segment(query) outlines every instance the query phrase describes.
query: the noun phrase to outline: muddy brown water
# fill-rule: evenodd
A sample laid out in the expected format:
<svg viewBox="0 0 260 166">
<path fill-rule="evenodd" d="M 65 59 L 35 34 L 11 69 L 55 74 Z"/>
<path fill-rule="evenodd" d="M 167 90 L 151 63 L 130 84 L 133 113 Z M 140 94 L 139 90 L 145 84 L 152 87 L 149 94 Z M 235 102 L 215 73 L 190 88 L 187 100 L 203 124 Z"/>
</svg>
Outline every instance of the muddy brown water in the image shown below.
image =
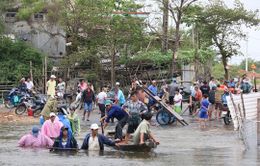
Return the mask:
<svg viewBox="0 0 260 166">
<path fill-rule="evenodd" d="M 188 116 L 183 117 L 188 121 L 189 126 L 184 127 L 180 125 L 162 126 L 153 126 L 152 130 L 161 143 L 153 152 L 146 153 L 138 152 L 122 152 L 106 146 L 104 152 L 87 152 L 83 151 L 75 152 L 61 152 L 57 153 L 51 152 L 47 149 L 26 149 L 17 147 L 17 142 L 19 138 L 30 131 L 32 126 L 30 125 L 0 125 L 0 166 L 11 165 L 27 166 L 34 165 L 50 165 L 54 166 L 59 165 L 68 165 L 72 166 L 81 165 L 93 165 L 112 166 L 116 165 L 133 166 L 153 165 L 157 166 L 188 165 L 226 165 L 230 166 L 243 165 L 260 165 L 260 150 L 253 147 L 248 150 L 245 150 L 243 143 L 238 137 L 236 132 L 234 132 L 232 126 L 225 126 L 222 121 L 211 121 L 208 128 L 205 131 L 200 129 L 196 120 Z M 84 137 L 88 131 L 89 125 L 93 122 L 97 122 L 97 118 L 98 114 L 96 112 L 91 118 L 91 122 L 82 122 L 82 131 L 80 135 L 77 139 L 80 147 L 84 138 Z"/>
</svg>

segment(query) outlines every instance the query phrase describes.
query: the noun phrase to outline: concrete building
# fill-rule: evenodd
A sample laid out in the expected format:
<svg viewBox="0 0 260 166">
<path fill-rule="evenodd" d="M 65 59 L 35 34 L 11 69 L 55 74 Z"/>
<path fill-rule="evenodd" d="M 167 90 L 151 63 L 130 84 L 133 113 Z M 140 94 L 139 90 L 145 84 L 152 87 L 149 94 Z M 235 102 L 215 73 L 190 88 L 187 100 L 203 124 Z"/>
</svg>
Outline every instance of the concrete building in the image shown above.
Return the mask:
<svg viewBox="0 0 260 166">
<path fill-rule="evenodd" d="M 13 36 L 13 38 L 22 40 L 30 43 L 36 48 L 50 57 L 51 59 L 56 60 L 66 55 L 66 33 L 59 27 L 58 26 L 49 24 L 46 20 L 46 14 L 45 12 L 33 14 L 30 19 L 26 21 L 22 21 L 17 19 L 17 14 L 18 8 L 16 9 L 12 9 L 5 13 L 4 18 L 5 16 L 6 35 L 9 36 Z"/>
</svg>

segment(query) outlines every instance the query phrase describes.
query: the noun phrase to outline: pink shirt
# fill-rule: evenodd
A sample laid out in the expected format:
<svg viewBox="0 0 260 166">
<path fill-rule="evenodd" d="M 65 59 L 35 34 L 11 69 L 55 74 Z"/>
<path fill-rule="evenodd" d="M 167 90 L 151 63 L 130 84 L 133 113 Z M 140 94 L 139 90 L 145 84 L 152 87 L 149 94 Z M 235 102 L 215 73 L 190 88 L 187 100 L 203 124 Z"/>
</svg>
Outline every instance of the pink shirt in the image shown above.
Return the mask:
<svg viewBox="0 0 260 166">
<path fill-rule="evenodd" d="M 57 138 L 60 134 L 61 127 L 64 125 L 57 119 L 59 118 L 57 118 L 53 121 L 55 122 L 51 122 L 51 120 L 50 119 L 45 121 L 41 129 L 42 134 L 43 134 L 49 137 L 50 138 Z"/>
<path fill-rule="evenodd" d="M 41 148 L 48 147 L 52 147 L 53 143 L 53 141 L 51 139 L 44 135 L 39 132 L 38 136 L 36 137 L 35 137 L 31 134 L 24 135 L 19 141 L 18 144 L 20 147 L 34 147 Z"/>
<path fill-rule="evenodd" d="M 87 89 L 88 86 L 87 83 L 84 82 L 83 85 L 81 82 L 80 86 L 80 90 L 81 92 Z"/>
</svg>

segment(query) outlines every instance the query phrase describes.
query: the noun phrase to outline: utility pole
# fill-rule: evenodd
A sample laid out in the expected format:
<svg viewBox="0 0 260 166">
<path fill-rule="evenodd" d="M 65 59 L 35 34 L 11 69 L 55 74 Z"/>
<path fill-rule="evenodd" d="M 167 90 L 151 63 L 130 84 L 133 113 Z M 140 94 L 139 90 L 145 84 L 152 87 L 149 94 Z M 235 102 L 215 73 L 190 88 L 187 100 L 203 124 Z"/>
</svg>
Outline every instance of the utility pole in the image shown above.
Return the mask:
<svg viewBox="0 0 260 166">
<path fill-rule="evenodd" d="M 169 11 L 168 8 L 169 4 L 169 0 L 163 0 L 163 23 L 162 27 L 163 31 L 162 42 L 162 52 L 165 53 L 167 52 L 168 48 L 168 19 L 169 13 L 168 15 Z"/>
</svg>

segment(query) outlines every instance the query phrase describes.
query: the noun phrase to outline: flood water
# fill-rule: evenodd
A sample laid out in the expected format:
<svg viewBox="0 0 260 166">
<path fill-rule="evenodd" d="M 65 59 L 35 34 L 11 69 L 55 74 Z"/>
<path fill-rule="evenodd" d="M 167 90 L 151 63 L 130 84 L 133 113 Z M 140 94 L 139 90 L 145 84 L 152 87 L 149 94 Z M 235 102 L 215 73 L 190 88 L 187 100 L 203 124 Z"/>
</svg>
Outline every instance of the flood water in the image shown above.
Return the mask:
<svg viewBox="0 0 260 166">
<path fill-rule="evenodd" d="M 242 142 L 238 137 L 236 132 L 233 131 L 232 125 L 228 126 L 225 126 L 222 121 L 211 121 L 207 130 L 201 130 L 198 125 L 198 122 L 189 116 L 184 116 L 184 117 L 190 125 L 184 127 L 179 124 L 175 125 L 161 127 L 159 126 L 153 126 L 152 130 L 161 143 L 153 152 L 145 153 L 121 152 L 105 146 L 105 150 L 103 153 L 97 152 L 85 152 L 83 151 L 67 153 L 69 152 L 63 152 L 57 153 L 51 152 L 47 149 L 25 149 L 17 147 L 17 142 L 19 138 L 30 131 L 32 126 L 28 125 L 23 126 L 19 125 L 0 125 L 0 166 L 11 165 L 27 166 L 34 165 L 50 165 L 54 166 L 59 165 L 97 165 L 108 166 L 119 165 L 130 166 L 154 165 L 158 166 L 187 165 L 242 165 L 260 165 L 260 151 L 256 147 L 252 147 L 248 150 L 246 150 Z M 80 147 L 82 143 L 88 129 L 91 122 L 83 122 L 81 135 L 77 139 Z M 94 115 L 93 119 L 97 119 L 98 115 Z"/>
</svg>

